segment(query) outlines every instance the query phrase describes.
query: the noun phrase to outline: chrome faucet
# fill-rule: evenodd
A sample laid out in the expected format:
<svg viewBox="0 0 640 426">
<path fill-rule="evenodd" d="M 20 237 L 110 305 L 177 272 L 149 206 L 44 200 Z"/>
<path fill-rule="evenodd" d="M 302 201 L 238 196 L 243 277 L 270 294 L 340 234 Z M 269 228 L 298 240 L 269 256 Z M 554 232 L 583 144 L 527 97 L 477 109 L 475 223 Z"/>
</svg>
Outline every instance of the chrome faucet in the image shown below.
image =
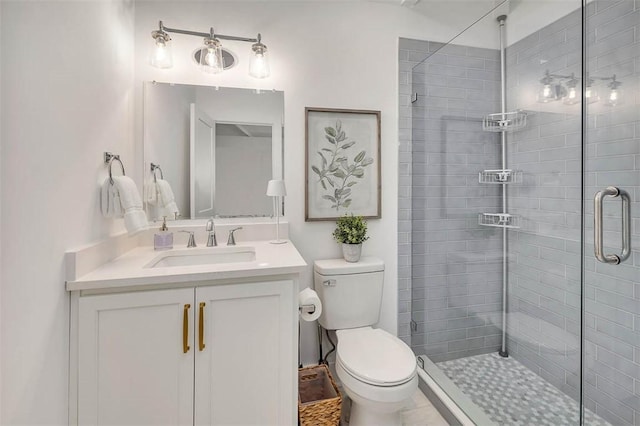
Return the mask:
<svg viewBox="0 0 640 426">
<path fill-rule="evenodd" d="M 207 222 L 206 226 L 206 230 L 208 233 L 208 237 L 206 246 L 209 247 L 213 247 L 217 246 L 217 241 L 214 221 L 212 216 Z"/>
<path fill-rule="evenodd" d="M 228 246 L 232 246 L 236 245 L 234 234 L 235 231 L 243 229 L 242 227 L 238 227 L 229 231 L 229 234 L 227 244 Z"/>
<path fill-rule="evenodd" d="M 187 248 L 192 248 L 197 247 L 195 240 L 194 234 L 195 233 L 191 231 L 181 230 L 178 232 L 188 233 L 189 235 L 189 239 L 187 244 Z"/>
</svg>

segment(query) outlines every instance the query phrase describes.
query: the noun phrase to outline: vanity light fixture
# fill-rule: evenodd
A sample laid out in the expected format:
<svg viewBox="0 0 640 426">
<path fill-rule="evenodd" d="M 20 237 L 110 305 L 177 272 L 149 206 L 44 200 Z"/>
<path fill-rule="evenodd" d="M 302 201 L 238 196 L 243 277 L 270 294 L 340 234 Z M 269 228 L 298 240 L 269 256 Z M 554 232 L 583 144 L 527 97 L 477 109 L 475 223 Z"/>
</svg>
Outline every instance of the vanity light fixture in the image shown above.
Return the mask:
<svg viewBox="0 0 640 426">
<path fill-rule="evenodd" d="M 200 37 L 204 38 L 204 44 L 199 53 L 199 66 L 202 71 L 208 73 L 221 73 L 225 68 L 225 64 L 221 40 L 239 41 L 252 43 L 251 50 L 251 57 L 249 65 L 249 75 L 255 78 L 262 79 L 270 76 L 270 69 L 268 61 L 267 46 L 262 43 L 260 34 L 255 38 L 250 38 L 215 34 L 212 27 L 208 33 L 164 27 L 163 21 L 159 21 L 159 29 L 151 32 L 154 43 L 154 49 L 149 62 L 153 67 L 164 69 L 173 67 L 170 43 L 171 39 L 168 33 L 173 33 Z"/>
<path fill-rule="evenodd" d="M 544 76 L 540 81 L 541 86 L 538 96 L 538 102 L 545 103 L 558 100 L 562 100 L 565 105 L 572 105 L 580 103 L 581 99 L 579 92 L 579 80 L 574 74 L 568 75 L 551 74 L 547 69 Z M 618 81 L 615 75 L 608 77 L 588 77 L 586 83 L 584 90 L 584 98 L 587 103 L 594 103 L 600 100 L 595 85 L 595 81 L 611 81 L 607 85 L 609 91 L 604 105 L 613 106 L 619 105 L 622 101 L 622 93 L 620 89 L 622 82 Z"/>
</svg>

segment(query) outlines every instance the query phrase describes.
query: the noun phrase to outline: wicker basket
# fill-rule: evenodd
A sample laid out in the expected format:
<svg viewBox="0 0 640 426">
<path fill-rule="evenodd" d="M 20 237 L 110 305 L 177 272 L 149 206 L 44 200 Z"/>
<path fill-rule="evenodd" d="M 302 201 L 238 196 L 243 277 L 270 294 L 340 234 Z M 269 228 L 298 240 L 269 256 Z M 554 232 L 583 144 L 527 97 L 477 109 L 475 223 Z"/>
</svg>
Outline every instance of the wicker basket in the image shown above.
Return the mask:
<svg viewBox="0 0 640 426">
<path fill-rule="evenodd" d="M 326 365 L 320 365 L 299 369 L 299 394 L 298 405 L 300 426 L 332 425 L 338 426 L 340 421 L 341 413 L 342 398 L 337 386 L 330 373 Z"/>
</svg>

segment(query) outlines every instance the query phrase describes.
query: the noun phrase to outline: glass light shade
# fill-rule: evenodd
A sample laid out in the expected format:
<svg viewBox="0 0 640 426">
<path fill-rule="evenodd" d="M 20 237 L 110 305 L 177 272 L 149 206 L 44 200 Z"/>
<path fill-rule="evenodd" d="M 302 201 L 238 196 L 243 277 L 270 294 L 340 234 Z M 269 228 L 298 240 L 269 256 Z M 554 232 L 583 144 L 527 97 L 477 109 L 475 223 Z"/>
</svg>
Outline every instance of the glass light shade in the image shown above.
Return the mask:
<svg viewBox="0 0 640 426">
<path fill-rule="evenodd" d="M 592 86 L 587 86 L 585 89 L 585 94 L 584 96 L 587 103 L 594 103 L 599 101 L 599 96 L 597 90 Z"/>
<path fill-rule="evenodd" d="M 616 106 L 622 104 L 622 92 L 619 87 L 614 87 L 609 90 L 605 103 L 605 105 L 612 106 Z"/>
<path fill-rule="evenodd" d="M 540 91 L 538 95 L 538 103 L 546 103 L 557 100 L 556 92 L 555 87 L 551 84 L 544 84 Z"/>
<path fill-rule="evenodd" d="M 270 70 L 268 58 L 268 54 L 267 47 L 260 42 L 259 42 L 252 45 L 252 52 L 250 60 L 249 69 L 249 75 L 255 78 L 262 79 L 268 77 L 270 74 Z"/>
<path fill-rule="evenodd" d="M 266 195 L 269 196 L 287 196 L 286 188 L 285 184 L 283 180 L 269 180 Z"/>
<path fill-rule="evenodd" d="M 171 68 L 173 64 L 172 57 L 171 40 L 166 33 L 155 31 L 151 33 L 154 40 L 153 48 L 150 59 L 150 64 L 154 67 L 161 69 Z"/>
<path fill-rule="evenodd" d="M 216 74 L 221 72 L 224 70 L 224 66 L 221 43 L 216 38 L 206 38 L 204 44 L 205 44 L 200 53 L 200 67 L 203 72 Z"/>
<path fill-rule="evenodd" d="M 566 105 L 572 105 L 580 103 L 580 98 L 578 89 L 574 86 L 570 86 L 567 90 L 567 93 L 562 102 Z"/>
</svg>

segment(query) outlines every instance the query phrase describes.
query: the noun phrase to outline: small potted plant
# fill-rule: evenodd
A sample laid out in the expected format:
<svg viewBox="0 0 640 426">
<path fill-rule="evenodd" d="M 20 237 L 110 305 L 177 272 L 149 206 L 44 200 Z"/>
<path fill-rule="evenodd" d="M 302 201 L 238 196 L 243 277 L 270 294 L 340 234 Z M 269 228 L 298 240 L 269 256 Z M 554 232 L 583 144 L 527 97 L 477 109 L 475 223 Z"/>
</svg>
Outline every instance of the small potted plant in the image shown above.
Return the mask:
<svg viewBox="0 0 640 426">
<path fill-rule="evenodd" d="M 336 228 L 333 233 L 333 237 L 337 242 L 342 244 L 343 257 L 348 262 L 358 262 L 361 256 L 362 243 L 368 239 L 367 232 L 367 223 L 362 216 L 355 216 L 352 214 L 339 217 L 336 223 Z"/>
</svg>

